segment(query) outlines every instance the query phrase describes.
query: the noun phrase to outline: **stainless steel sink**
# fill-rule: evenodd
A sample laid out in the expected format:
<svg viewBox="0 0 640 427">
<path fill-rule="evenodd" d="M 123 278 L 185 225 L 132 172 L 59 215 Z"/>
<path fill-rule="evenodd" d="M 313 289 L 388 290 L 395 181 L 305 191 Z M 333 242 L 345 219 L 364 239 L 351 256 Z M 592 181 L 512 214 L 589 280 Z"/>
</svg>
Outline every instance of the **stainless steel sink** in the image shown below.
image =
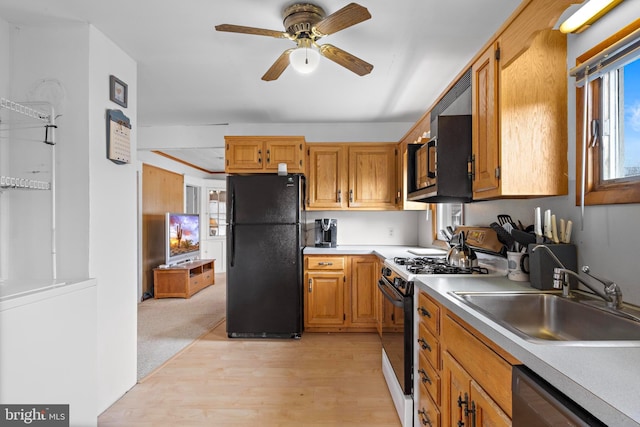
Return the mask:
<svg viewBox="0 0 640 427">
<path fill-rule="evenodd" d="M 529 341 L 550 344 L 573 345 L 612 345 L 614 341 L 624 345 L 640 346 L 640 321 L 632 320 L 630 313 L 618 315 L 596 306 L 600 303 L 593 297 L 575 293 L 573 298 L 565 298 L 555 293 L 539 292 L 450 292 L 453 296 L 470 307 L 480 312 L 521 337 Z M 634 315 L 640 317 L 640 313 Z"/>
</svg>

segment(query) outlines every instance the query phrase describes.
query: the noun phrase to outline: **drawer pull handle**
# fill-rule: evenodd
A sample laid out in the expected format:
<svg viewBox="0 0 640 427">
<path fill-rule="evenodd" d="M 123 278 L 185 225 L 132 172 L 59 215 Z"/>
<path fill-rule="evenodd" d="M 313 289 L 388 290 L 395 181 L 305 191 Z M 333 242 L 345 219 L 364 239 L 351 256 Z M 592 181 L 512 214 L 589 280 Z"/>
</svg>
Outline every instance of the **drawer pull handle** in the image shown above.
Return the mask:
<svg viewBox="0 0 640 427">
<path fill-rule="evenodd" d="M 319 262 L 318 265 L 321 266 L 332 266 L 333 264 L 333 262 Z"/>
<path fill-rule="evenodd" d="M 420 374 L 422 378 L 422 382 L 432 384 L 432 381 L 424 369 L 420 368 L 418 371 Z"/>
<path fill-rule="evenodd" d="M 426 410 L 423 408 L 418 411 L 418 415 L 419 414 L 421 418 L 421 422 L 423 425 L 427 425 L 432 426 L 431 420 L 429 418 Z"/>
<path fill-rule="evenodd" d="M 417 310 L 421 315 L 426 317 L 430 318 L 432 317 L 430 312 L 425 308 L 422 306 L 420 306 Z"/>
<path fill-rule="evenodd" d="M 416 341 L 421 344 L 421 348 L 424 350 L 432 351 L 431 346 L 427 343 L 428 342 L 421 337 Z"/>
</svg>

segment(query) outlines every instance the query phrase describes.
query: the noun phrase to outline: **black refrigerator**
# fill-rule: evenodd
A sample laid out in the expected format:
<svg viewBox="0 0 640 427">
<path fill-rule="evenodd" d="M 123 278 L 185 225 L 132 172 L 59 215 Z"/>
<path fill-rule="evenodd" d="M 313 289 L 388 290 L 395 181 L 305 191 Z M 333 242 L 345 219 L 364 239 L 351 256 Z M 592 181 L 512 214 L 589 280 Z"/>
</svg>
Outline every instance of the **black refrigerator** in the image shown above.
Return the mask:
<svg viewBox="0 0 640 427">
<path fill-rule="evenodd" d="M 260 175 L 227 176 L 227 333 L 230 338 L 300 338 L 303 330 L 303 308 L 302 297 L 304 236 L 302 230 L 304 222 L 304 176 L 292 174 L 288 175 L 264 174 Z"/>
</svg>

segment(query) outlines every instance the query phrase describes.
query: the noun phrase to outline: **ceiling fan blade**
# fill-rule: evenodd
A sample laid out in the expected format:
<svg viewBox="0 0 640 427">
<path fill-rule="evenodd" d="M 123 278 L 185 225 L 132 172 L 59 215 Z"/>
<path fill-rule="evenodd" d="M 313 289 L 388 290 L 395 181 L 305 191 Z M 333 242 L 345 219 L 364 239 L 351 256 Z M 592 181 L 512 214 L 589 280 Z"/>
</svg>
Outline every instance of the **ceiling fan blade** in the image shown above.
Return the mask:
<svg viewBox="0 0 640 427">
<path fill-rule="evenodd" d="M 329 44 L 325 44 L 320 46 L 319 46 L 321 55 L 348 69 L 353 72 L 361 76 L 368 74 L 372 71 L 373 67 L 374 66 L 364 61 L 341 49 Z"/>
<path fill-rule="evenodd" d="M 289 64 L 289 54 L 294 49 L 288 49 L 283 52 L 280 56 L 263 76 L 261 80 L 268 81 L 272 81 L 278 79 L 279 77 L 287 67 Z"/>
<path fill-rule="evenodd" d="M 218 31 L 230 32 L 256 35 L 267 36 L 277 38 L 289 38 L 289 35 L 287 33 L 280 31 L 264 29 L 259 28 L 242 26 L 229 24 L 222 24 L 214 27 Z"/>
<path fill-rule="evenodd" d="M 369 11 L 364 7 L 355 3 L 351 3 L 341 9 L 326 17 L 315 25 L 313 29 L 314 33 L 323 36 L 329 35 L 369 19 L 371 18 Z"/>
</svg>

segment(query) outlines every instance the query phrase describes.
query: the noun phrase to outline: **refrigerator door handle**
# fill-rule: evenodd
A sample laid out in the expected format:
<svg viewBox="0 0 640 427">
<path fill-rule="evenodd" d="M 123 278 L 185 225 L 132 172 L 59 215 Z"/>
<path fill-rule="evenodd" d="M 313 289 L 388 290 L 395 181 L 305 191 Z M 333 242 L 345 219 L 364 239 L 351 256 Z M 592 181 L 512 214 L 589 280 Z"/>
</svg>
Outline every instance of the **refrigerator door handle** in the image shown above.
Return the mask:
<svg viewBox="0 0 640 427">
<path fill-rule="evenodd" d="M 230 245 L 229 250 L 230 253 L 228 254 L 230 262 L 230 266 L 233 267 L 235 263 L 235 233 L 234 229 L 235 217 L 235 189 L 232 189 L 231 194 L 230 206 L 229 219 L 229 241 Z"/>
</svg>

